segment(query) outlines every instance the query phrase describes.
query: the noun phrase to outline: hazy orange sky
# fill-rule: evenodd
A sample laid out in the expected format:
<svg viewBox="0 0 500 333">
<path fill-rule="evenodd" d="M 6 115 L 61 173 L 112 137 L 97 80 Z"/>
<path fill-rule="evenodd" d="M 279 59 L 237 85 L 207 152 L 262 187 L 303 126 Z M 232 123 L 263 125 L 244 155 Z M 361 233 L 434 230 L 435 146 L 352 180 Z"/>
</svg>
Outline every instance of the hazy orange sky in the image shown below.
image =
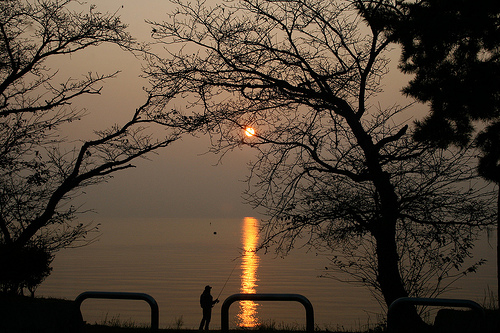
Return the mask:
<svg viewBox="0 0 500 333">
<path fill-rule="evenodd" d="M 163 226 L 164 219 L 173 218 L 180 222 L 182 218 L 200 218 L 209 219 L 232 218 L 238 223 L 246 216 L 259 218 L 263 217 L 242 202 L 241 195 L 246 186 L 243 181 L 248 174 L 247 164 L 256 154 L 248 146 L 225 156 L 221 165 L 215 166 L 219 157 L 206 153 L 210 143 L 207 137 L 186 137 L 156 154 L 151 156 L 149 161 L 141 160 L 135 162 L 136 168 L 119 172 L 107 183 L 87 188 L 84 195 L 76 200 L 85 203 L 84 209 L 95 209 L 99 215 L 89 214 L 82 218 L 84 221 L 113 222 L 104 224 L 101 246 L 115 246 L 118 239 L 120 243 L 149 244 L 160 239 L 164 242 L 172 235 L 179 238 L 204 237 L 208 234 L 215 239 L 214 231 L 218 231 L 220 236 L 223 231 L 212 228 L 212 222 L 203 224 L 193 223 L 168 223 L 169 228 L 135 228 L 134 223 L 142 218 L 159 218 L 159 222 L 144 224 L 150 226 L 160 222 Z M 145 95 L 141 88 L 148 83 L 140 77 L 141 62 L 130 54 L 122 51 L 118 48 L 105 45 L 85 50 L 70 57 L 52 58 L 51 67 L 60 69 L 60 78 L 69 75 L 75 78 L 90 71 L 103 74 L 121 71 L 118 77 L 105 83 L 101 96 L 86 96 L 76 101 L 73 106 L 87 109 L 89 114 L 84 120 L 70 124 L 64 133 L 69 141 L 81 138 L 92 139 L 92 131 L 106 128 L 115 123 L 123 123 L 144 100 Z M 148 42 L 151 29 L 143 20 L 147 19 L 159 21 L 168 20 L 167 13 L 173 10 L 173 5 L 167 0 L 93 0 L 85 8 L 94 2 L 100 12 L 117 12 L 124 22 L 130 25 L 129 31 L 139 40 Z M 376 100 L 381 108 L 410 102 L 399 93 L 407 78 L 397 69 L 398 51 L 395 46 L 389 72 L 383 82 L 385 92 Z M 493 286 L 494 267 L 492 259 L 484 271 L 489 280 L 464 279 L 464 283 L 481 288 L 488 283 Z M 415 105 L 405 119 L 411 121 L 420 118 L 427 109 L 422 105 Z M 68 252 L 66 264 L 68 268 L 76 262 L 72 252 Z M 132 218 L 133 223 L 121 224 L 123 218 Z M 488 247 L 488 258 L 493 258 L 493 247 Z M 59 296 L 61 288 L 60 284 L 53 282 Z M 219 286 L 225 281 L 226 275 L 218 281 Z M 114 262 L 109 268 L 115 273 Z M 85 284 L 85 277 L 78 281 Z M 107 277 L 104 281 L 116 281 Z M 215 3 L 221 0 L 209 0 Z M 70 284 L 74 289 L 74 280 Z M 197 233 L 190 233 L 196 228 Z M 96 255 L 87 258 L 95 259 Z"/>
<path fill-rule="evenodd" d="M 258 216 L 248 205 L 242 204 L 241 192 L 247 187 L 243 181 L 248 173 L 247 163 L 256 155 L 249 147 L 228 155 L 224 158 L 221 165 L 214 166 L 219 158 L 211 154 L 201 155 L 208 150 L 209 141 L 207 137 L 195 138 L 186 136 L 184 139 L 161 151 L 159 155 L 151 155 L 151 161 L 140 160 L 135 163 L 138 167 L 118 173 L 110 182 L 85 189 L 86 194 L 82 199 L 87 209 L 95 209 L 101 217 L 206 217 L 210 218 Z M 117 78 L 108 81 L 104 86 L 101 96 L 91 96 L 79 99 L 74 106 L 87 108 L 89 114 L 84 120 L 71 125 L 65 132 L 69 140 L 90 136 L 95 129 L 101 129 L 116 122 L 123 122 L 144 100 L 145 95 L 141 88 L 148 83 L 140 77 L 141 61 L 113 46 L 105 45 L 86 50 L 72 56 L 53 59 L 52 68 L 61 68 L 60 75 L 70 75 L 75 78 L 90 71 L 102 74 L 121 71 Z M 93 3 L 97 5 L 97 11 L 115 13 L 129 26 L 129 30 L 138 41 L 149 41 L 151 28 L 145 23 L 145 19 L 160 21 L 168 19 L 167 14 L 175 7 L 167 0 L 96 0 L 82 7 L 86 9 Z M 399 90 L 404 79 L 401 73 L 396 69 L 398 54 L 396 50 L 391 67 L 391 73 L 384 81 L 386 91 L 379 101 L 383 105 L 392 105 L 403 100 Z M 219 0 L 211 0 L 215 3 Z"/>
<path fill-rule="evenodd" d="M 158 155 L 150 155 L 150 160 L 139 160 L 133 163 L 137 168 L 126 170 L 118 173 L 107 183 L 86 188 L 84 196 L 77 200 L 85 204 L 84 209 L 95 209 L 100 217 L 202 217 L 215 218 L 254 216 L 257 214 L 247 205 L 243 205 L 241 195 L 246 185 L 242 180 L 247 176 L 247 163 L 255 153 L 248 148 L 235 152 L 223 159 L 222 164 L 216 166 L 219 157 L 212 154 L 206 154 L 210 142 L 208 137 L 187 137 L 160 151 Z M 92 138 L 93 130 L 102 129 L 116 123 L 123 123 L 144 100 L 145 95 L 142 89 L 148 83 L 140 77 L 142 61 L 114 46 L 100 45 L 75 54 L 69 57 L 52 58 L 49 64 L 53 69 L 59 69 L 59 78 L 63 79 L 69 76 L 76 79 L 90 71 L 104 74 L 121 71 L 117 78 L 106 81 L 100 96 L 88 96 L 80 98 L 73 103 L 74 107 L 87 109 L 88 115 L 81 121 L 69 124 L 62 134 L 67 137 L 69 142 L 83 138 Z M 151 29 L 145 19 L 163 21 L 174 6 L 167 0 L 94 0 L 80 8 L 87 10 L 92 3 L 97 5 L 95 11 L 115 13 L 120 16 L 123 22 L 129 25 L 129 31 L 137 40 L 148 42 Z M 87 214 L 84 219 L 96 218 L 95 214 Z"/>
</svg>

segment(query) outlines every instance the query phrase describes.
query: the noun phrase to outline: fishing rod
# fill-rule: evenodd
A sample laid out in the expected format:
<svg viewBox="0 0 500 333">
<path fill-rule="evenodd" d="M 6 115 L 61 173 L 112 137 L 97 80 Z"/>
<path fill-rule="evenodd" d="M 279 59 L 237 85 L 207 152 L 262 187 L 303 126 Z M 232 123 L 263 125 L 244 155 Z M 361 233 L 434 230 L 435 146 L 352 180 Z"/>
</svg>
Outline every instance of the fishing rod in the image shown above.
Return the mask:
<svg viewBox="0 0 500 333">
<path fill-rule="evenodd" d="M 238 263 L 237 261 L 233 268 L 225 282 L 221 290 L 216 299 L 219 299 L 220 295 L 221 295 L 227 284 L 227 283 L 232 275 L 232 274 L 237 266 L 238 264 Z"/>
</svg>

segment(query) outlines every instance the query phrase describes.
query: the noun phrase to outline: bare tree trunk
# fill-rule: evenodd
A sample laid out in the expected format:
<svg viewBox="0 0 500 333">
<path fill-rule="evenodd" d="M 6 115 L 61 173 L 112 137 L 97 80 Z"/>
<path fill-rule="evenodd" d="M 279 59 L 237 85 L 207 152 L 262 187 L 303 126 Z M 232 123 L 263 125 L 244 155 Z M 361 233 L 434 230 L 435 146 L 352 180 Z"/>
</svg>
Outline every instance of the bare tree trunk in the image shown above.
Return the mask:
<svg viewBox="0 0 500 333">
<path fill-rule="evenodd" d="M 388 174 L 384 172 L 378 163 L 372 165 L 373 174 L 375 174 L 374 183 L 380 197 L 381 212 L 380 220 L 371 229 L 376 241 L 376 248 L 378 271 L 378 281 L 387 306 L 388 307 L 399 298 L 409 296 L 400 273 L 399 266 L 399 257 L 396 238 L 396 228 L 398 216 L 398 198 Z M 400 332 L 422 332 L 426 326 L 413 305 L 406 305 L 399 308 L 397 313 L 394 317 L 395 321 L 390 325 Z"/>
<path fill-rule="evenodd" d="M 398 266 L 398 257 L 397 248 L 395 240 L 395 228 L 391 226 L 380 228 L 380 232 L 375 232 L 377 261 L 378 269 L 378 280 L 387 306 L 388 306 L 397 299 L 401 297 L 407 297 L 408 294 L 404 287 Z"/>
<path fill-rule="evenodd" d="M 377 261 L 378 267 L 378 281 L 387 306 L 388 307 L 396 300 L 401 297 L 408 297 L 408 293 L 405 288 L 399 270 L 398 263 L 399 259 L 395 237 L 395 229 L 393 225 L 387 226 L 381 227 L 379 232 L 375 232 Z M 426 326 L 421 318 L 418 314 L 415 307 L 411 305 L 405 305 L 400 307 L 392 318 L 393 321 L 389 324 L 391 329 L 395 332 L 422 332 Z"/>
</svg>

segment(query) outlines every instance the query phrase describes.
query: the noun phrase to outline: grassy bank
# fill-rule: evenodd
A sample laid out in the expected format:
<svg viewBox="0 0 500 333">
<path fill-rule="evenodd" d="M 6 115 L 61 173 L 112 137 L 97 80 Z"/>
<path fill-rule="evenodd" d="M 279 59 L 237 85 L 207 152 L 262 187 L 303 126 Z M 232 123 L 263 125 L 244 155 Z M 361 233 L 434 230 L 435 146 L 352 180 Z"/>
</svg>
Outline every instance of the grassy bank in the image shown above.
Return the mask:
<svg viewBox="0 0 500 333">
<path fill-rule="evenodd" d="M 42 333 L 98 333 L 102 332 L 109 333 L 133 333 L 152 332 L 149 328 L 142 324 L 138 324 L 132 321 L 124 321 L 117 318 L 106 319 L 102 322 L 97 324 L 90 324 L 84 323 L 80 310 L 76 305 L 74 301 L 68 300 L 49 298 L 35 298 L 19 296 L 10 296 L 0 294 L 0 333 L 29 333 L 33 332 Z M 289 327 L 276 324 L 268 324 L 256 329 L 247 329 L 237 330 L 237 332 L 267 332 L 280 333 L 297 332 L 301 330 L 299 327 Z M 159 332 L 180 333 L 200 332 L 198 330 L 184 329 L 180 328 L 164 328 L 159 330 Z M 341 330 L 323 330 L 323 332 L 329 332 L 350 333 L 353 331 Z M 216 329 L 210 332 L 217 332 Z"/>
<path fill-rule="evenodd" d="M 152 331 L 148 328 L 142 327 L 121 327 L 102 325 L 96 324 L 92 325 L 86 324 L 84 327 L 84 333 L 139 333 L 146 332 L 150 333 Z M 190 333 L 199 332 L 199 331 L 183 329 L 161 329 L 157 332 L 168 333 Z M 219 332 L 217 331 L 211 331 L 214 332 Z"/>
<path fill-rule="evenodd" d="M 134 328 L 116 327 L 94 324 L 96 325 L 90 325 L 86 324 L 84 328 L 84 333 L 141 333 L 146 332 L 150 333 L 152 331 L 148 328 L 140 327 Z M 258 329 L 252 329 L 230 330 L 234 333 L 236 332 L 247 333 L 251 332 L 260 333 L 296 333 L 301 332 L 296 330 L 277 330 L 262 328 Z M 157 332 L 166 333 L 196 333 L 203 332 L 198 330 L 182 329 L 161 329 Z M 372 330 L 365 332 L 349 331 L 345 330 L 339 331 L 331 331 L 314 331 L 320 333 L 370 333 L 383 332 L 381 331 L 376 331 Z M 219 330 L 211 330 L 208 332 L 218 333 L 222 332 Z"/>
<path fill-rule="evenodd" d="M 0 333 L 29 333 L 33 332 L 42 333 L 132 333 L 152 332 L 149 327 L 129 321 L 122 322 L 118 318 L 106 320 L 98 324 L 90 324 L 84 323 L 80 310 L 74 301 L 48 298 L 36 298 L 0 295 Z M 231 330 L 231 332 L 280 333 L 289 333 L 303 331 L 300 327 L 290 327 L 272 324 L 267 324 L 254 329 L 245 329 Z M 493 310 L 486 310 L 486 319 L 482 330 L 473 333 L 494 333 L 499 332 L 500 313 L 498 309 Z M 454 333 L 461 331 L 461 327 L 457 318 L 464 317 L 465 312 L 459 312 L 439 330 L 433 330 L 433 333 L 439 332 Z M 385 332 L 384 327 L 376 327 L 368 329 L 351 331 L 342 328 L 317 330 L 314 332 L 335 333 L 376 333 Z M 163 328 L 158 332 L 179 333 L 192 333 L 200 331 L 191 329 L 183 329 L 178 324 L 177 328 Z M 221 332 L 214 330 L 210 332 Z"/>
</svg>

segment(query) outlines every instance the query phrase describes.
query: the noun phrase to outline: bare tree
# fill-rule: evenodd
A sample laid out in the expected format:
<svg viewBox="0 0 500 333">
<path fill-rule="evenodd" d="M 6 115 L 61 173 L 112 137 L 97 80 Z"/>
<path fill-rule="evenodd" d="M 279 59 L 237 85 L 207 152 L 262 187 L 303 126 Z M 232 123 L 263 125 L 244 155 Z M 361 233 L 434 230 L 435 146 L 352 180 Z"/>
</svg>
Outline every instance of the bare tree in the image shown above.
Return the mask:
<svg viewBox="0 0 500 333">
<path fill-rule="evenodd" d="M 248 201 L 254 206 L 264 208 L 270 216 L 263 229 L 265 236 L 264 246 L 273 245 L 284 254 L 300 243 L 335 250 L 340 255 L 331 261 L 339 269 L 348 273 L 357 282 L 374 287 L 387 306 L 402 296 L 432 294 L 441 287 L 429 288 L 429 278 L 424 271 L 431 265 L 437 265 L 432 274 L 439 279 L 446 275 L 451 267 L 458 267 L 468 255 L 477 231 L 491 222 L 490 193 L 477 186 L 473 168 L 467 167 L 468 157 L 464 152 L 440 151 L 409 140 L 408 127 L 396 119 L 405 108 L 382 109 L 376 106 L 376 98 L 381 89 L 380 80 L 387 72 L 388 61 L 385 56 L 390 42 L 383 35 L 377 21 L 359 15 L 359 11 L 377 12 L 378 1 L 260 0 L 227 1 L 214 7 L 208 7 L 202 2 L 186 3 L 176 0 L 177 7 L 168 22 L 153 22 L 153 35 L 168 53 L 164 58 L 151 58 L 147 73 L 158 89 L 177 90 L 190 102 L 184 111 L 210 119 L 210 130 L 221 136 L 213 150 L 223 152 L 241 145 L 249 145 L 259 150 L 260 155 L 252 166 L 249 181 Z M 256 134 L 248 138 L 243 134 L 246 127 L 254 128 Z M 407 320 L 419 321 L 414 311 L 409 309 Z M 418 265 L 420 271 L 412 272 L 411 265 Z"/>
<path fill-rule="evenodd" d="M 78 2 L 70 0 L 45 0 L 31 1 L 9 0 L 0 2 L 0 236 L 0 284 L 3 292 L 22 293 L 24 287 L 33 290 L 50 272 L 50 265 L 54 252 L 62 248 L 87 244 L 86 235 L 97 227 L 76 222 L 82 207 L 72 206 L 72 199 L 81 194 L 85 187 L 107 181 L 115 172 L 133 167 L 132 162 L 172 143 L 182 134 L 195 129 L 179 123 L 171 126 L 160 119 L 150 117 L 150 111 L 168 104 L 169 96 L 156 97 L 151 91 L 141 106 L 131 112 L 129 121 L 101 130 L 96 130 L 94 139 L 68 143 L 60 133 L 65 124 L 80 120 L 86 113 L 70 105 L 78 97 L 100 93 L 103 81 L 118 74 L 99 75 L 90 72 L 83 79 L 59 78 L 58 71 L 48 67 L 47 60 L 63 55 L 69 55 L 104 43 L 113 44 L 130 51 L 141 49 L 116 15 L 99 13 L 93 5 L 88 12 L 74 12 L 69 8 L 80 8 Z M 35 268 L 32 254 L 36 254 L 42 262 Z M 162 130 L 153 131 L 153 125 L 161 125 Z"/>
</svg>

